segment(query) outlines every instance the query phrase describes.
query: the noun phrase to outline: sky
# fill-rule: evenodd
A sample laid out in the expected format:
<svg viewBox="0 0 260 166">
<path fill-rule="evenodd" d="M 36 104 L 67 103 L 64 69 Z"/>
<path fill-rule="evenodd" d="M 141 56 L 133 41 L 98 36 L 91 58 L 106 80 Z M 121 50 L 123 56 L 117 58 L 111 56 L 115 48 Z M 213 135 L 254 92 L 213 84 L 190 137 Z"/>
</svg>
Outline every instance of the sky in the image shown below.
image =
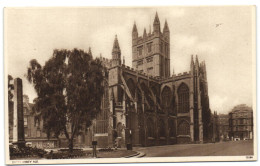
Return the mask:
<svg viewBox="0 0 260 166">
<path fill-rule="evenodd" d="M 248 6 L 226 7 L 177 7 L 135 8 L 33 8 L 10 8 L 5 10 L 4 17 L 4 43 L 6 72 L 14 77 L 19 77 L 23 79 L 23 93 L 29 95 L 31 103 L 36 96 L 33 86 L 27 81 L 25 76 L 30 59 L 35 59 L 43 65 L 52 55 L 53 49 L 60 49 L 64 48 L 69 49 L 77 48 L 87 50 L 90 46 L 94 57 L 101 56 L 111 58 L 112 47 L 115 36 L 117 34 L 122 54 L 125 58 L 127 65 L 131 66 L 132 56 L 132 28 L 135 21 L 136 23 L 139 35 L 142 35 L 144 27 L 148 32 L 152 24 L 157 10 L 161 25 L 162 30 L 166 18 L 170 31 L 170 45 L 171 71 L 178 73 L 189 71 L 191 55 L 198 55 L 199 61 L 205 61 L 207 69 L 208 85 L 210 104 L 211 110 L 220 113 L 228 113 L 235 105 L 242 104 L 253 105 L 253 100 L 256 72 L 255 73 L 254 36 L 254 12 L 253 8 Z"/>
</svg>

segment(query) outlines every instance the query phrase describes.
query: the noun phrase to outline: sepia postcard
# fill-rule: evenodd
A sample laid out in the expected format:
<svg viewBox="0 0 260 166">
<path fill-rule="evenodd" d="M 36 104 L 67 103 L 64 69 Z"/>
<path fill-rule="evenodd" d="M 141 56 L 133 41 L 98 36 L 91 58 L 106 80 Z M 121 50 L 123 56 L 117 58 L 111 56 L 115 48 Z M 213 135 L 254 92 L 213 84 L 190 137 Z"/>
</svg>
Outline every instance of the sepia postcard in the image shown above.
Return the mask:
<svg viewBox="0 0 260 166">
<path fill-rule="evenodd" d="M 158 162 L 225 161 L 257 161 L 256 106 L 256 35 L 255 6 L 166 6 L 162 7 L 10 7 L 4 8 L 5 109 L 5 140 L 6 164 L 50 164 Z"/>
</svg>

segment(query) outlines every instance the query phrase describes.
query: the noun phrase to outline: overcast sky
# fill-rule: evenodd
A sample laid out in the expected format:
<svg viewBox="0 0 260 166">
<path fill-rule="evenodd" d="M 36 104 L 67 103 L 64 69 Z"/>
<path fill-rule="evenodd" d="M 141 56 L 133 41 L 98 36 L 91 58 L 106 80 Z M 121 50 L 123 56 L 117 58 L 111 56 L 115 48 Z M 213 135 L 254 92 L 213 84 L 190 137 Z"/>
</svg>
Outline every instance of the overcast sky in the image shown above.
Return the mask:
<svg viewBox="0 0 260 166">
<path fill-rule="evenodd" d="M 255 63 L 253 53 L 253 26 L 254 21 L 252 16 L 254 13 L 251 7 L 168 7 L 166 8 L 55 8 L 31 8 L 9 9 L 5 11 L 5 57 L 7 68 L 7 73 L 15 77 L 22 77 L 24 86 L 23 93 L 28 94 L 31 102 L 36 96 L 33 87 L 25 78 L 27 68 L 31 59 L 37 59 L 42 65 L 51 57 L 54 48 L 62 49 L 63 48 L 70 49 L 77 48 L 87 50 L 90 46 L 94 56 L 99 56 L 101 52 L 103 57 L 112 58 L 111 54 L 114 37 L 117 34 L 122 54 L 126 60 L 126 65 L 131 66 L 132 55 L 131 50 L 131 34 L 134 21 L 136 21 L 139 35 L 142 35 L 144 27 L 149 33 L 150 25 L 152 25 L 156 10 L 160 20 L 162 30 L 166 18 L 169 26 L 171 42 L 171 73 L 174 67 L 175 73 L 189 71 L 190 59 L 191 54 L 198 55 L 200 61 L 205 60 L 207 69 L 209 95 L 211 110 L 220 113 L 228 113 L 236 104 L 242 104 L 253 105 L 253 89 L 255 73 Z"/>
</svg>

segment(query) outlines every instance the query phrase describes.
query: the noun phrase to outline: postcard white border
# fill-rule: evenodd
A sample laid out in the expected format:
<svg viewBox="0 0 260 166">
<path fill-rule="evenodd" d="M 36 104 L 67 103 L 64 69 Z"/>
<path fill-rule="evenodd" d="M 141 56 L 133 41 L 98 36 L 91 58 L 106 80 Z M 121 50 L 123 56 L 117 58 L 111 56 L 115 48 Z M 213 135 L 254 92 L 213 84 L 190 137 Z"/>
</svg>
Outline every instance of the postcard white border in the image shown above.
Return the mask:
<svg viewBox="0 0 260 166">
<path fill-rule="evenodd" d="M 179 160 L 175 160 L 176 157 L 151 158 L 141 158 L 125 159 L 121 158 L 113 159 L 88 159 L 80 160 L 76 159 L 62 160 L 38 160 L 40 164 L 53 164 L 53 161 L 58 164 L 65 163 L 116 163 L 121 162 L 125 163 L 134 162 L 180 162 L 203 161 L 245 161 L 244 156 L 212 156 L 208 157 L 178 157 Z M 253 108 L 254 112 L 254 131 L 255 135 L 254 140 L 255 145 L 254 148 L 254 154 L 257 154 L 257 144 L 256 146 L 257 138 L 257 123 L 256 118 L 257 120 L 256 107 L 256 84 L 252 84 L 255 88 L 254 95 L 254 104 Z M 45 3 L 41 2 L 40 6 L 75 6 L 75 4 L 80 4 L 86 6 L 84 3 L 77 1 L 79 0 L 74 0 L 73 3 L 59 3 L 53 4 L 53 2 L 46 0 Z M 18 0 L 16 2 L 12 1 L 11 3 L 7 3 L 7 6 L 21 6 L 39 6 L 38 4 L 32 1 L 24 0 L 26 1 L 21 2 Z M 253 4 L 257 4 L 258 1 L 242 1 L 237 0 L 236 3 L 240 3 L 237 5 L 250 3 Z M 8 135 L 9 134 L 5 134 L 5 145 L 9 145 Z M 256 66 L 253 66 L 253 72 L 254 70 L 253 77 L 256 82 Z M 189 2 L 180 5 L 194 5 L 194 1 L 188 1 Z M 156 5 L 163 5 L 163 3 L 174 5 L 172 3 L 163 1 Z M 1 111 L 1 115 L 7 119 L 8 119 L 8 114 L 3 115 L 3 111 Z M 121 6 L 119 1 L 115 1 L 114 6 L 120 5 Z M 152 0 L 148 3 L 152 5 L 157 3 Z M 254 54 L 256 55 L 256 43 L 252 49 L 255 50 Z M 1 96 L 3 100 L 1 100 L 1 104 L 4 105 L 4 96 Z M 9 154 L 8 150 L 1 153 L 6 155 Z M 108 2 L 104 1 L 99 1 L 103 4 L 99 4 L 99 6 Z M 251 56 L 255 62 L 256 62 L 256 56 Z M 2 84 L 1 88 L 1 92 L 5 91 Z M 254 155 L 253 160 L 257 159 L 257 155 Z M 139 6 L 147 6 L 146 4 L 142 4 Z M 5 121 L 5 129 L 8 127 Z M 2 5 L 6 6 L 5 0 Z M 2 157 L 5 156 L 1 155 L 1 161 L 3 161 Z M 8 163 L 13 164 L 7 160 L 6 164 Z M 8 64 L 3 61 L 2 64 Z M 222 5 L 226 4 L 221 1 Z M 93 4 L 97 6 L 97 3 L 92 3 Z M 128 6 L 129 1 L 125 6 Z M 253 38 L 254 42 L 257 39 Z M 112 6 L 109 4 L 105 6 Z M 129 4 L 133 6 L 135 4 Z M 255 20 L 255 14 L 253 18 Z M 5 86 L 7 81 L 5 80 Z M 149 3 L 152 1 L 154 3 Z M 203 4 L 208 4 L 207 2 Z M 256 30 L 254 28 L 254 33 Z M 6 76 L 6 73 L 3 75 Z M 10 148 L 5 148 L 5 149 L 9 149 Z M 3 150 L 4 148 L 0 148 Z M 32 5 L 28 4 L 31 3 Z M 176 4 L 179 5 L 181 4 Z"/>
</svg>

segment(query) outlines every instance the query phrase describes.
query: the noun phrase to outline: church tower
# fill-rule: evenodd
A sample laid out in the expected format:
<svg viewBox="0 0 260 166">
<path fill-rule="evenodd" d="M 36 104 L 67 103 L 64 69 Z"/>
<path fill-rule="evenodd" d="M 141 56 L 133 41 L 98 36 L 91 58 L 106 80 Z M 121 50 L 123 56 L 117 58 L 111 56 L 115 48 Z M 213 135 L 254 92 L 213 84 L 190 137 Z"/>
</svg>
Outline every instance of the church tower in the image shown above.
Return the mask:
<svg viewBox="0 0 260 166">
<path fill-rule="evenodd" d="M 161 27 L 159 18 L 157 12 L 156 13 L 153 24 L 153 32 L 151 32 L 147 33 L 145 28 L 143 35 L 139 36 L 138 37 L 138 33 L 136 23 L 134 23 L 132 34 L 132 67 L 138 70 L 153 76 L 164 78 L 170 77 L 170 33 L 167 21 L 165 21 L 163 32 L 161 32 Z"/>
</svg>

